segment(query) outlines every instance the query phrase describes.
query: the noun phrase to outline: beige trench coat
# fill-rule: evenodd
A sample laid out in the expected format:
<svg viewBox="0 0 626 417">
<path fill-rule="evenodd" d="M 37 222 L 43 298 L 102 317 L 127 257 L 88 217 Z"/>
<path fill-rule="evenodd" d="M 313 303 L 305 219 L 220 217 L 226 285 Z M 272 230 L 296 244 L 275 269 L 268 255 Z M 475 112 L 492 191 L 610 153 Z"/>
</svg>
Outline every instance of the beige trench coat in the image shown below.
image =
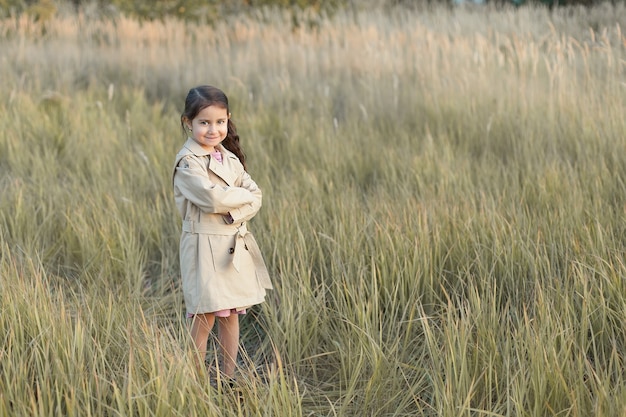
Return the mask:
<svg viewBox="0 0 626 417">
<path fill-rule="evenodd" d="M 223 160 L 221 164 L 190 137 L 176 157 L 173 173 L 174 197 L 183 221 L 180 243 L 180 259 L 183 293 L 187 313 L 194 314 L 213 312 L 225 309 L 249 307 L 264 301 L 266 290 L 272 288 L 268 272 L 257 244 L 246 224 L 261 208 L 262 193 L 235 155 L 220 145 L 218 149 L 222 152 Z M 230 225 L 227 219 L 229 213 L 234 222 Z"/>
</svg>

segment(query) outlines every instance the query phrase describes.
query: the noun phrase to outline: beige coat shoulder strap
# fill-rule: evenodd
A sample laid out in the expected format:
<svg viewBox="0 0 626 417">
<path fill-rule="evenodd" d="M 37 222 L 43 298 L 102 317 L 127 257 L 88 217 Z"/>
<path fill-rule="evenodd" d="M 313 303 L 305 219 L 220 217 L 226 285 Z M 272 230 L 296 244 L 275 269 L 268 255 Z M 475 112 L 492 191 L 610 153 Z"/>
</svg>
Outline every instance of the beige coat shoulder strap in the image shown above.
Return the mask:
<svg viewBox="0 0 626 417">
<path fill-rule="evenodd" d="M 176 156 L 174 164 L 172 171 L 172 185 L 174 182 L 174 178 L 176 171 L 176 169 L 183 158 L 190 155 L 194 154 L 187 149 L 188 148 L 183 148 Z"/>
</svg>

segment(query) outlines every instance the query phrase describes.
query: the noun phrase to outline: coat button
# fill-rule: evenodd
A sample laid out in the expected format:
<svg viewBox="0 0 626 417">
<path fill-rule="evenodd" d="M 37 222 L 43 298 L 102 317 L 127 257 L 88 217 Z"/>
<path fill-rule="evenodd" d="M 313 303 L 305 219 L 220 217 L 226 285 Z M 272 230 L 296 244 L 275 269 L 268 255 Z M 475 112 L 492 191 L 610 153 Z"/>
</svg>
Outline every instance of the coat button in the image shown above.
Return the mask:
<svg viewBox="0 0 626 417">
<path fill-rule="evenodd" d="M 229 254 L 233 254 L 234 252 L 234 248 L 229 248 Z"/>
</svg>

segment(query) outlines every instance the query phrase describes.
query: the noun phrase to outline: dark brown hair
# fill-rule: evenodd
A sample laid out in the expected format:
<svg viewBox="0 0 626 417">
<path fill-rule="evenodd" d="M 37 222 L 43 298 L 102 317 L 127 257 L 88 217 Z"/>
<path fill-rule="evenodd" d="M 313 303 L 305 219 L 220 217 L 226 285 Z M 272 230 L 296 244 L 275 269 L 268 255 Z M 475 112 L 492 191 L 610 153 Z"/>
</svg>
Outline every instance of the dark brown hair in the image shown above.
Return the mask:
<svg viewBox="0 0 626 417">
<path fill-rule="evenodd" d="M 226 109 L 227 113 L 230 114 L 228 99 L 224 92 L 215 87 L 207 85 L 202 85 L 190 89 L 185 100 L 185 107 L 181 117 L 181 128 L 186 135 L 184 119 L 191 121 L 205 108 L 213 105 Z M 226 137 L 222 142 L 222 145 L 237 156 L 246 170 L 245 156 L 239 142 L 240 140 L 234 122 L 229 117 L 227 127 L 228 129 Z"/>
</svg>

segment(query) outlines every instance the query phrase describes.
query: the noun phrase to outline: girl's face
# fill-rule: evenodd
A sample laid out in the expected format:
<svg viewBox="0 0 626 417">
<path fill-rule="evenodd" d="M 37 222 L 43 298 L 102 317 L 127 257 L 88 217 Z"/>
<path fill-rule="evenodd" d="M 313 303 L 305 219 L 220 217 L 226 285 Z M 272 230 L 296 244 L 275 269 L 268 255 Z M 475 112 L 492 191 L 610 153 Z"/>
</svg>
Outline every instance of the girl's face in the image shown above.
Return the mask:
<svg viewBox="0 0 626 417">
<path fill-rule="evenodd" d="M 216 146 L 220 144 L 226 137 L 228 132 L 228 120 L 230 115 L 226 109 L 222 107 L 211 105 L 201 110 L 194 119 L 189 122 L 188 118 L 185 122 L 186 126 L 190 132 L 190 137 L 205 149 L 210 152 L 214 151 Z"/>
</svg>

